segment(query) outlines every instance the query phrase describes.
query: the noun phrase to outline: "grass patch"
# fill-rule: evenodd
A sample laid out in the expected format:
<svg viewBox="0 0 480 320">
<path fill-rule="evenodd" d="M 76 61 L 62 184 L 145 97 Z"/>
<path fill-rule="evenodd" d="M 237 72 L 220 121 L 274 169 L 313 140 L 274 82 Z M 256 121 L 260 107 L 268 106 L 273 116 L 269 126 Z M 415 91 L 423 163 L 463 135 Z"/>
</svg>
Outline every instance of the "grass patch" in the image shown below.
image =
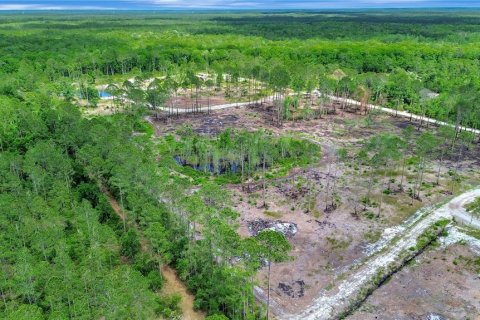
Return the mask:
<svg viewBox="0 0 480 320">
<path fill-rule="evenodd" d="M 467 226 L 463 226 L 461 229 L 462 232 L 466 234 L 479 240 L 480 240 L 480 231 L 479 229 L 475 229 Z"/>
<path fill-rule="evenodd" d="M 448 223 L 451 221 L 447 219 L 443 219 L 438 221 L 422 233 L 417 239 L 416 246 L 409 249 L 413 251 L 417 250 L 421 250 L 429 244 L 435 241 Z"/>
<path fill-rule="evenodd" d="M 464 266 L 465 268 L 470 270 L 478 274 L 480 274 L 480 257 L 467 257 L 460 255 L 451 262 L 456 266 L 460 264 Z"/>
<path fill-rule="evenodd" d="M 367 242 L 371 243 L 375 243 L 376 242 L 380 239 L 381 235 L 382 234 L 380 230 L 369 230 L 364 234 L 364 238 Z"/>
<path fill-rule="evenodd" d="M 373 212 L 369 211 L 365 211 L 364 213 L 363 211 L 363 215 L 368 219 L 372 220 L 376 218 L 377 217 Z"/>
<path fill-rule="evenodd" d="M 148 137 L 152 137 L 154 135 L 155 131 L 154 127 L 149 123 L 141 119 L 137 119 L 133 124 L 133 130 L 136 132 L 143 133 L 147 135 Z"/>
<path fill-rule="evenodd" d="M 263 212 L 264 215 L 277 219 L 282 217 L 283 215 L 283 214 L 279 212 L 269 211 L 267 210 Z"/>
<path fill-rule="evenodd" d="M 474 201 L 465 205 L 465 209 L 470 213 L 476 216 L 480 216 L 480 197 L 477 197 Z"/>
<path fill-rule="evenodd" d="M 328 291 L 332 290 L 335 286 L 335 284 L 333 283 L 329 283 L 325 288 L 326 291 Z"/>
<path fill-rule="evenodd" d="M 315 196 L 310 196 L 309 198 L 308 196 L 303 205 L 303 207 L 304 211 L 310 214 L 316 218 L 320 218 L 322 214 L 317 208 L 317 200 Z"/>
<path fill-rule="evenodd" d="M 345 249 L 350 245 L 351 241 L 351 239 L 344 240 L 342 239 L 337 239 L 333 237 L 326 237 L 326 239 L 332 250 L 341 249 Z"/>
</svg>

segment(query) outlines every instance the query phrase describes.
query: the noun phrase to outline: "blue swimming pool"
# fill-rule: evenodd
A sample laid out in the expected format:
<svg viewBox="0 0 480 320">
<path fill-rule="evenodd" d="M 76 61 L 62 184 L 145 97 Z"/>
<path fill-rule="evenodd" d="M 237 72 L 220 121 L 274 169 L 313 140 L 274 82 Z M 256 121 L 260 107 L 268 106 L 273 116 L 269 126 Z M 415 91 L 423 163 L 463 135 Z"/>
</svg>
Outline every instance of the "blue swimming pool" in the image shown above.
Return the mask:
<svg viewBox="0 0 480 320">
<path fill-rule="evenodd" d="M 102 98 L 109 98 L 113 96 L 111 94 L 107 92 L 102 90 L 103 91 L 99 91 L 99 97 Z"/>
</svg>

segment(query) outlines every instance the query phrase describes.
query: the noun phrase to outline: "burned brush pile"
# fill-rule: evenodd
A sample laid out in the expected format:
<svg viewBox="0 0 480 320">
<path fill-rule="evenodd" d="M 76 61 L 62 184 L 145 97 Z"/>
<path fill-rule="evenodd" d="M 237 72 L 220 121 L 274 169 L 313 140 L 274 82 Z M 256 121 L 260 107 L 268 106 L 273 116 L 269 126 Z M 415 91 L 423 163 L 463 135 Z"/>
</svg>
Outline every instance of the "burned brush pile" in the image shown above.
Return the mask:
<svg viewBox="0 0 480 320">
<path fill-rule="evenodd" d="M 257 219 L 248 222 L 248 229 L 251 235 L 256 236 L 260 232 L 264 230 L 273 230 L 283 234 L 285 237 L 290 238 L 294 237 L 297 232 L 298 232 L 298 228 L 297 224 L 288 222 L 280 221 L 279 220 L 275 221 L 261 219 Z"/>
</svg>

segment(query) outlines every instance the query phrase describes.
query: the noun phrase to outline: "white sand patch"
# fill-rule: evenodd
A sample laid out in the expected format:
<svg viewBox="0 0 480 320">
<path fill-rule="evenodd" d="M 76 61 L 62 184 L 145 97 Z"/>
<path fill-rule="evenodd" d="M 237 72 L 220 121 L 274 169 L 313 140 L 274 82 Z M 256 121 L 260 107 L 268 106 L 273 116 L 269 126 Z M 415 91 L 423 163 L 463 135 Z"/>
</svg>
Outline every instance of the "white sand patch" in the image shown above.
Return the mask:
<svg viewBox="0 0 480 320">
<path fill-rule="evenodd" d="M 330 295 L 325 291 L 321 292 L 320 296 L 314 300 L 312 305 L 300 314 L 294 315 L 287 315 L 281 310 L 276 310 L 272 307 L 272 311 L 277 314 L 280 319 L 289 319 L 294 320 L 299 319 L 314 320 L 329 319 L 333 317 L 341 310 L 347 307 L 350 301 L 357 296 L 362 288 L 366 287 L 375 276 L 382 270 L 387 268 L 399 260 L 403 252 L 416 245 L 416 241 L 418 237 L 437 221 L 447 218 L 450 219 L 463 212 L 463 205 L 474 198 L 480 196 L 480 188 L 467 192 L 453 199 L 446 204 L 435 210 L 431 209 L 422 209 L 413 219 L 409 220 L 405 223 L 405 229 L 400 232 L 400 239 L 394 236 L 398 234 L 400 229 L 396 229 L 390 230 L 385 233 L 385 239 L 392 239 L 381 246 L 389 249 L 378 254 L 374 254 L 357 268 L 355 272 L 349 275 L 345 280 L 341 282 L 335 294 Z M 454 231 L 452 237 L 458 236 Z"/>
</svg>

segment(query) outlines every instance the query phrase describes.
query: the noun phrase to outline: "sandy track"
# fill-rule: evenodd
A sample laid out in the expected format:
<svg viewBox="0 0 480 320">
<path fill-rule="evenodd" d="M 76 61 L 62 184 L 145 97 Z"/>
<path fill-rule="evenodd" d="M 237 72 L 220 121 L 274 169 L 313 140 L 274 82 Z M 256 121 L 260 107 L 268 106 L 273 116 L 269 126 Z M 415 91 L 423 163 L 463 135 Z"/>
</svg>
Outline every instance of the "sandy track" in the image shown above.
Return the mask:
<svg viewBox="0 0 480 320">
<path fill-rule="evenodd" d="M 380 111 L 391 115 L 398 116 L 410 119 L 424 122 L 440 126 L 446 126 L 455 127 L 454 125 L 431 118 L 425 117 L 418 115 L 413 114 L 405 111 L 398 111 L 393 109 L 371 104 L 367 104 L 368 109 Z M 197 112 L 203 112 L 219 110 L 236 107 L 242 107 L 260 103 L 265 100 L 258 100 L 258 101 L 235 103 L 216 105 L 208 107 L 202 107 L 195 110 Z M 344 102 L 353 105 L 362 105 L 359 101 L 351 99 L 328 95 L 328 98 L 334 101 Z M 190 113 L 193 111 L 190 109 L 177 109 L 173 110 L 173 112 L 171 108 L 163 107 L 165 108 L 158 108 L 159 110 L 172 112 L 175 114 Z M 466 127 L 459 127 L 460 130 L 471 132 L 475 134 L 480 134 L 480 130 Z M 268 101 L 272 101 L 273 96 L 265 98 Z M 321 94 L 317 92 L 318 95 L 322 95 Z"/>
<path fill-rule="evenodd" d="M 181 296 L 181 300 L 179 306 L 182 312 L 182 320 L 200 320 L 205 318 L 204 313 L 194 310 L 194 297 L 188 290 L 184 283 L 180 279 L 177 274 L 176 271 L 167 265 L 162 265 L 160 271 L 165 281 L 161 293 L 169 295 L 176 294 Z M 115 198 L 105 186 L 101 185 L 101 189 L 107 197 L 112 208 L 117 215 L 122 221 L 126 221 L 126 216 L 121 207 Z M 150 253 L 152 252 L 149 246 L 148 240 L 146 240 L 142 232 L 137 229 L 141 238 L 142 251 Z"/>
<path fill-rule="evenodd" d="M 381 112 L 414 120 L 421 121 L 432 124 L 440 126 L 446 126 L 455 127 L 454 125 L 434 119 L 417 115 L 404 111 L 399 111 L 392 109 L 383 107 L 378 105 L 368 104 L 367 107 L 371 110 L 377 110 Z M 344 102 L 352 105 L 356 105 L 360 106 L 361 104 L 360 102 L 352 99 L 337 97 L 338 96 L 327 95 L 328 98 L 334 101 Z M 463 130 L 477 134 L 480 134 L 480 130 L 471 128 L 463 127 L 459 127 L 460 130 Z"/>
<path fill-rule="evenodd" d="M 455 216 L 455 220 L 463 224 L 468 225 L 476 229 L 480 229 L 480 220 L 472 216 L 471 214 L 467 213 L 465 209 L 461 208 L 463 210 L 457 210 Z"/>
<path fill-rule="evenodd" d="M 442 126 L 446 125 L 447 126 L 455 127 L 454 125 L 434 119 L 414 114 L 404 111 L 400 111 L 371 104 L 367 104 L 367 108 L 371 110 L 376 110 L 393 115 L 398 116 Z M 272 101 L 274 96 L 269 96 L 264 99 L 248 102 L 224 104 L 207 107 L 203 107 L 195 109 L 196 112 L 204 112 L 216 110 L 220 110 L 235 107 L 241 107 L 251 105 L 265 101 Z M 334 101 L 338 101 L 360 106 L 361 102 L 352 99 L 329 95 L 324 95 Z M 193 112 L 191 109 L 174 109 L 167 107 L 160 107 L 158 110 L 170 112 L 177 114 Z M 480 134 L 480 130 L 466 127 L 459 127 L 460 130 L 465 130 L 476 134 Z M 144 91 L 154 78 L 146 80 L 147 85 L 143 87 Z M 100 90 L 105 90 L 108 86 L 106 85 L 96 87 Z M 101 100 L 112 100 L 114 97 L 105 97 Z M 314 93 L 319 96 L 323 95 L 315 89 Z M 134 102 L 124 97 L 124 101 L 132 103 Z M 129 81 L 133 83 L 136 79 L 132 78 Z M 158 79 L 164 78 L 163 76 Z"/>
<path fill-rule="evenodd" d="M 197 112 L 205 112 L 225 109 L 238 107 L 242 107 L 261 103 L 264 100 L 260 100 L 256 101 L 246 102 L 241 102 L 225 104 L 217 105 L 213 105 L 209 107 L 203 107 L 195 108 L 195 110 L 189 109 L 174 109 L 166 107 L 162 107 L 158 108 L 158 110 L 170 112 L 173 114 L 177 114 Z M 266 97 L 267 101 L 272 99 L 272 97 Z"/>
<path fill-rule="evenodd" d="M 377 275 L 380 270 L 387 268 L 398 261 L 401 257 L 402 252 L 416 245 L 417 238 L 432 225 L 439 220 L 453 217 L 457 218 L 461 217 L 466 213 L 463 205 L 471 201 L 480 195 L 480 187 L 479 188 L 466 192 L 450 201 L 446 204 L 435 210 L 431 211 L 422 217 L 419 221 L 403 232 L 400 238 L 396 238 L 391 240 L 385 251 L 373 256 L 365 261 L 339 285 L 336 293 L 332 295 L 326 295 L 326 292 L 321 292 L 321 295 L 313 301 L 313 304 L 300 314 L 294 315 L 286 313 L 273 307 L 272 312 L 276 314 L 278 319 L 287 319 L 291 320 L 302 319 L 329 319 L 334 318 L 342 311 L 348 308 L 349 302 L 358 295 L 363 288 Z M 271 306 L 276 306 L 275 301 Z"/>
</svg>

